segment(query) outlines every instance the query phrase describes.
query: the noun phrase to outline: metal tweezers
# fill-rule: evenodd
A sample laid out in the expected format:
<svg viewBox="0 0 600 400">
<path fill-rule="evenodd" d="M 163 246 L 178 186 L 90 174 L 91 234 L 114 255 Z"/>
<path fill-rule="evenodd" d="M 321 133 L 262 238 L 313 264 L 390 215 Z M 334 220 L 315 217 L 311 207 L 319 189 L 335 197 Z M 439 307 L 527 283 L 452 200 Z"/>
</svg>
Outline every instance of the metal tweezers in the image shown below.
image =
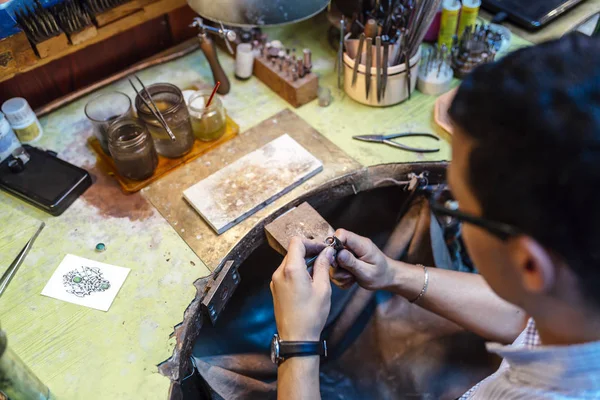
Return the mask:
<svg viewBox="0 0 600 400">
<path fill-rule="evenodd" d="M 386 144 L 393 147 L 412 152 L 426 153 L 430 153 L 437 152 L 441 149 L 437 148 L 431 149 L 425 149 L 412 147 L 408 146 L 392 141 L 391 139 L 408 137 L 429 137 L 438 141 L 441 139 L 435 135 L 428 133 L 398 133 L 400 134 L 384 135 L 365 135 L 353 136 L 353 139 L 358 140 L 369 142 L 382 143 Z"/>
<path fill-rule="evenodd" d="M 3 294 L 11 280 L 16 274 L 19 268 L 23 262 L 36 239 L 45 225 L 43 221 L 34 234 L 29 240 L 21 251 L 5 272 L 0 279 L 0 296 Z"/>
<path fill-rule="evenodd" d="M 136 93 L 159 122 L 167 132 L 172 141 L 176 140 L 175 136 L 167 124 L 167 123 L 151 96 L 149 91 L 146 88 L 144 84 L 138 76 L 134 74 L 134 78 L 135 77 L 142 87 L 143 94 L 140 93 L 134 84 L 131 79 L 128 79 L 132 87 Z"/>
</svg>

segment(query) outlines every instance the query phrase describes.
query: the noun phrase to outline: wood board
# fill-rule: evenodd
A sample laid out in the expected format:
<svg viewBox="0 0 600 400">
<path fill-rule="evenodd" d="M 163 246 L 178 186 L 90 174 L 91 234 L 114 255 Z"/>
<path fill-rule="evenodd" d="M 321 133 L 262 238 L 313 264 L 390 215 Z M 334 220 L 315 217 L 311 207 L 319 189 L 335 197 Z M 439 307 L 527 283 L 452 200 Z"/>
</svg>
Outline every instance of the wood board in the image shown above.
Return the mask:
<svg viewBox="0 0 600 400">
<path fill-rule="evenodd" d="M 264 228 L 268 243 L 275 250 L 284 256 L 287 254 L 291 239 L 295 236 L 303 237 L 320 242 L 325 242 L 326 238 L 332 236 L 335 231 L 327 221 L 312 207 L 306 201 L 297 207 L 290 210 L 269 224 Z"/>
<path fill-rule="evenodd" d="M 254 213 L 277 199 L 323 170 L 323 164 L 301 146 L 288 135 L 284 134 L 199 182 L 184 191 L 183 196 L 217 233 L 221 234 Z"/>
<path fill-rule="evenodd" d="M 239 126 L 227 115 L 226 130 L 223 136 L 215 141 L 205 142 L 199 140 L 195 140 L 191 151 L 183 156 L 178 158 L 167 158 L 158 154 L 158 165 L 153 175 L 145 180 L 138 181 L 124 177 L 119 174 L 112 158 L 104 152 L 98 140 L 94 137 L 90 137 L 88 143 L 96 153 L 97 157 L 102 161 L 99 165 L 108 175 L 112 176 L 116 179 L 124 193 L 129 194 L 135 193 L 174 170 L 223 144 L 238 135 L 239 131 Z"/>
<path fill-rule="evenodd" d="M 187 164 L 141 191 L 144 197 L 148 199 L 186 242 L 211 270 L 216 269 L 230 251 L 251 230 L 278 209 L 326 182 L 360 169 L 361 165 L 352 159 L 338 147 L 319 133 L 291 110 L 286 109 L 267 119 L 216 149 Z M 183 191 L 197 182 L 285 133 L 288 134 L 309 152 L 323 163 L 323 171 L 227 231 L 221 235 L 217 235 L 214 231 L 182 197 Z"/>
</svg>

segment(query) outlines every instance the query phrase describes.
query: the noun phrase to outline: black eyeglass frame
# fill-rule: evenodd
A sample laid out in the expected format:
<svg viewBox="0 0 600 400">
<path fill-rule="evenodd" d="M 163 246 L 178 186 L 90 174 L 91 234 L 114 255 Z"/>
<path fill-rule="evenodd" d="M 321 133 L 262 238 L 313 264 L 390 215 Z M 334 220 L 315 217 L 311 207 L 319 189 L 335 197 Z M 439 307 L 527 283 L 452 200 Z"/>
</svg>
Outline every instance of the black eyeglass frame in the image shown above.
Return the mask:
<svg viewBox="0 0 600 400">
<path fill-rule="evenodd" d="M 443 192 L 448 190 L 443 186 L 434 190 L 426 189 L 425 192 L 428 198 L 431 210 L 438 216 L 446 216 L 455 218 L 459 221 L 477 226 L 486 230 L 503 241 L 505 241 L 512 237 L 518 236 L 522 234 L 521 230 L 509 224 L 494 221 L 468 213 L 448 208 L 442 205 L 437 201 Z"/>
</svg>

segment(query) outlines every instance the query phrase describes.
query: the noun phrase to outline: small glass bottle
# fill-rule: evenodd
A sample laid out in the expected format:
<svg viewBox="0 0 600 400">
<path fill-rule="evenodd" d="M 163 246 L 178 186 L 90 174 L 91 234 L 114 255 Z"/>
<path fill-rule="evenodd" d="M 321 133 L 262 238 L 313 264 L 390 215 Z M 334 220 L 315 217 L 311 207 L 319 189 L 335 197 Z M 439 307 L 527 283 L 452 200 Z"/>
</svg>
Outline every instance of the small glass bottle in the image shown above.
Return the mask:
<svg viewBox="0 0 600 400">
<path fill-rule="evenodd" d="M 212 94 L 212 90 L 200 90 L 193 94 L 189 100 L 189 106 L 190 116 L 194 133 L 197 138 L 202 141 L 211 141 L 216 140 L 223 136 L 226 130 L 226 113 L 221 101 L 215 95 L 207 109 L 205 105 Z"/>
<path fill-rule="evenodd" d="M 5 114 L 6 118 L 22 143 L 33 143 L 38 141 L 43 135 L 43 130 L 36 115 L 33 111 L 28 102 L 23 98 L 18 97 L 7 100 L 2 106 L 2 112 Z"/>
<path fill-rule="evenodd" d="M 0 162 L 4 160 L 10 156 L 15 149 L 21 148 L 21 144 L 6 118 L 5 118 L 4 114 L 0 113 Z"/>
<path fill-rule="evenodd" d="M 135 100 L 135 105 L 138 112 L 138 116 L 145 124 L 153 139 L 158 154 L 170 158 L 177 158 L 182 156 L 189 152 L 192 148 L 195 140 L 190 121 L 189 113 L 182 93 L 180 89 L 173 85 L 165 83 L 149 85 L 147 90 L 176 138 L 175 142 L 172 140 L 162 125 L 155 117 L 142 100 L 138 94 Z"/>
<path fill-rule="evenodd" d="M 127 178 L 134 180 L 143 180 L 149 178 L 154 172 L 158 163 L 158 159 L 153 140 L 147 131 L 146 127 L 139 121 L 135 119 L 119 119 L 109 126 L 108 139 L 108 144 L 109 150 L 119 174 Z"/>
<path fill-rule="evenodd" d="M 84 111 L 87 117 L 91 122 L 94 128 L 94 133 L 105 153 L 109 155 L 108 144 L 108 133 L 110 125 L 118 118 L 132 118 L 134 115 L 131 100 L 126 94 L 117 91 L 100 94 L 91 99 L 85 106 Z"/>
</svg>

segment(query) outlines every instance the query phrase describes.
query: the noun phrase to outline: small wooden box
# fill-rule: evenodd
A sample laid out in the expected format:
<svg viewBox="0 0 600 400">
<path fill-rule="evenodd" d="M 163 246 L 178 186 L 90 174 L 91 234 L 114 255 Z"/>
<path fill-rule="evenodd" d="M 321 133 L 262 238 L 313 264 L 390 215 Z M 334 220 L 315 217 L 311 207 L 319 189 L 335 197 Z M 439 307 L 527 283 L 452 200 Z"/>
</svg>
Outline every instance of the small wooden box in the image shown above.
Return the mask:
<svg viewBox="0 0 600 400">
<path fill-rule="evenodd" d="M 292 105 L 296 108 L 311 101 L 317 97 L 318 85 L 318 76 L 312 72 L 295 81 L 285 77 L 283 73 L 279 72 L 278 67 L 273 65 L 267 60 L 263 58 L 255 58 L 254 63 L 254 75 Z"/>
</svg>

